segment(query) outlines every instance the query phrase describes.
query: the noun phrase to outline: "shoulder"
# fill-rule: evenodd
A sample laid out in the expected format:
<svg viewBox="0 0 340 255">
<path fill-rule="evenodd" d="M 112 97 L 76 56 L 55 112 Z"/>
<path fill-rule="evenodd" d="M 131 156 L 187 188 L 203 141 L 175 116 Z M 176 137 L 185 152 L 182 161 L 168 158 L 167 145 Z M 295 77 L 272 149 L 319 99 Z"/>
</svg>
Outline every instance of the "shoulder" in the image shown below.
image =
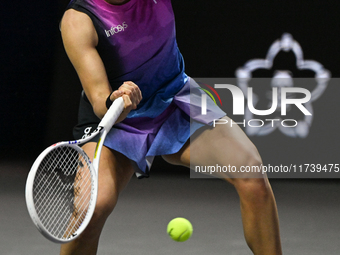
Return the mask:
<svg viewBox="0 0 340 255">
<path fill-rule="evenodd" d="M 61 33 L 64 40 L 71 40 L 75 39 L 82 40 L 96 44 L 97 39 L 97 35 L 94 26 L 90 17 L 86 14 L 82 12 L 72 9 L 68 9 L 64 14 L 61 21 L 60 26 Z"/>
<path fill-rule="evenodd" d="M 86 14 L 82 12 L 72 9 L 68 9 L 64 14 L 62 18 L 60 28 L 61 26 L 61 30 L 68 29 L 86 29 L 84 28 L 89 27 L 93 26 L 92 22 L 89 16 Z"/>
</svg>

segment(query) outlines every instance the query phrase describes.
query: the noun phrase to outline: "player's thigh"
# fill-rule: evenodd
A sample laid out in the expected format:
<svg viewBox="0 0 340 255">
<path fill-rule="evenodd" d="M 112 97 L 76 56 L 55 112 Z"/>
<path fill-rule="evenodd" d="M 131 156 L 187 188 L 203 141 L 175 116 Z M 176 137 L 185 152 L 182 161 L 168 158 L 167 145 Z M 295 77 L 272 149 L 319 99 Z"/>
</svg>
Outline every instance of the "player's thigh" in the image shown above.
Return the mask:
<svg viewBox="0 0 340 255">
<path fill-rule="evenodd" d="M 99 162 L 98 179 L 98 191 L 97 206 L 109 211 L 112 210 L 116 203 L 119 193 L 125 188 L 132 176 L 134 172 L 133 168 L 128 158 L 122 154 L 103 146 Z M 81 148 L 92 158 L 96 148 L 96 143 L 92 142 L 86 144 Z"/>
<path fill-rule="evenodd" d="M 204 127 L 195 132 L 190 140 L 182 148 L 178 153 L 170 155 L 163 156 L 164 159 L 169 162 L 175 164 L 183 165 L 188 167 L 203 166 L 227 166 L 233 167 L 239 170 L 243 167 L 251 165 L 259 165 L 262 163 L 261 158 L 256 148 L 240 127 L 236 125 L 216 125 L 216 127 Z M 259 174 L 226 172 L 218 175 L 218 177 L 225 178 L 252 178 L 263 177 Z M 230 123 L 231 120 L 227 117 L 223 117 Z"/>
</svg>

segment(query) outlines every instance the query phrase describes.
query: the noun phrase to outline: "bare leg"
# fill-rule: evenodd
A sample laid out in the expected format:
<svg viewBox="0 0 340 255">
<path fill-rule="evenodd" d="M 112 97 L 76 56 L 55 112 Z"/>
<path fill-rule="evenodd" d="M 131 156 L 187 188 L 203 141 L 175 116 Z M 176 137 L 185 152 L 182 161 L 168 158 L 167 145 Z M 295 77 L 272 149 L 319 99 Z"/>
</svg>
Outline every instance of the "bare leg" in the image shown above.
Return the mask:
<svg viewBox="0 0 340 255">
<path fill-rule="evenodd" d="M 78 238 L 71 242 L 61 246 L 60 255 L 92 255 L 96 254 L 100 235 L 106 220 L 116 205 L 119 193 L 124 189 L 134 172 L 129 160 L 121 154 L 112 151 L 104 146 L 102 150 L 101 158 L 99 167 L 98 180 L 99 182 L 97 202 L 94 214 L 88 226 L 82 234 Z M 89 143 L 83 146 L 83 148 L 88 155 L 94 155 L 96 143 Z"/>
<path fill-rule="evenodd" d="M 279 230 L 279 223 L 277 209 L 273 193 L 267 177 L 260 174 L 254 173 L 241 174 L 239 173 L 222 173 L 217 176 L 233 184 L 239 194 L 245 239 L 248 245 L 255 255 L 278 255 L 282 254 Z M 240 128 L 236 125 L 232 127 L 225 125 L 217 125 L 215 128 L 207 129 L 203 131 L 198 131 L 195 138 L 191 139 L 191 143 L 187 142 L 185 146 L 176 154 L 163 156 L 166 161 L 174 164 L 183 165 L 188 167 L 193 166 L 206 166 L 219 164 L 221 166 L 235 166 L 239 169 L 242 166 L 260 166 L 262 162 L 260 157 L 255 147 Z"/>
</svg>

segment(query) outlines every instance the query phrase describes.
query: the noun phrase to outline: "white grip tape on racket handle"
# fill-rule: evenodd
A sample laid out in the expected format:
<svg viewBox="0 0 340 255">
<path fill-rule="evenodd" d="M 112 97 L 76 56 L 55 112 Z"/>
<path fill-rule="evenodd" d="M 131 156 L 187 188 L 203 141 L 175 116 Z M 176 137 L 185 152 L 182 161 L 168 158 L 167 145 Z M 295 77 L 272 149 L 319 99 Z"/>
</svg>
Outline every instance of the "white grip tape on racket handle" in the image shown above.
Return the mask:
<svg viewBox="0 0 340 255">
<path fill-rule="evenodd" d="M 124 101 L 122 97 L 116 98 L 113 102 L 111 106 L 106 113 L 99 124 L 99 126 L 101 126 L 105 128 L 107 130 L 111 129 L 122 112 L 124 108 Z"/>
</svg>

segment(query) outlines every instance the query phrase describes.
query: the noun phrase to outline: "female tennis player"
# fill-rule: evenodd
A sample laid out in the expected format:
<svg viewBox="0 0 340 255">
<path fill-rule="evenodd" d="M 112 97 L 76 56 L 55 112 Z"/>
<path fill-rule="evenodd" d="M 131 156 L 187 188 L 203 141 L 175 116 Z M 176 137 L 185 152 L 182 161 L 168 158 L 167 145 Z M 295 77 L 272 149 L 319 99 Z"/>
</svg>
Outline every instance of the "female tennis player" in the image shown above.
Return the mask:
<svg viewBox="0 0 340 255">
<path fill-rule="evenodd" d="M 169 163 L 190 167 L 190 164 L 203 166 L 208 165 L 259 166 L 262 162 L 257 150 L 238 126 L 219 125 L 213 129 L 210 125 L 213 119 L 226 118 L 225 113 L 213 104 L 208 102 L 208 114 L 204 117 L 196 113 L 199 106 L 190 104 L 190 90 L 198 86 L 184 71 L 184 63 L 176 43 L 174 16 L 170 0 L 72 0 L 68 7 L 61 22 L 61 31 L 65 49 L 78 74 L 83 87 L 83 92 L 80 100 L 79 121 L 74 130 L 76 140 L 92 131 L 115 99 L 122 96 L 125 103 L 125 109 L 119 119 L 106 138 L 99 166 L 99 193 L 94 215 L 88 227 L 80 237 L 69 243 L 61 246 L 61 254 L 96 254 L 101 232 L 107 218 L 115 207 L 119 195 L 135 172 L 139 177 L 147 176 L 154 156 L 161 155 Z M 245 236 L 246 241 L 254 254 L 263 255 L 281 254 L 278 217 L 275 200 L 267 178 L 255 173 L 238 176 L 232 173 L 225 173 L 219 176 L 234 185 L 239 195 Z M 97 141 L 90 141 L 82 147 L 88 155 L 93 155 Z"/>
</svg>

